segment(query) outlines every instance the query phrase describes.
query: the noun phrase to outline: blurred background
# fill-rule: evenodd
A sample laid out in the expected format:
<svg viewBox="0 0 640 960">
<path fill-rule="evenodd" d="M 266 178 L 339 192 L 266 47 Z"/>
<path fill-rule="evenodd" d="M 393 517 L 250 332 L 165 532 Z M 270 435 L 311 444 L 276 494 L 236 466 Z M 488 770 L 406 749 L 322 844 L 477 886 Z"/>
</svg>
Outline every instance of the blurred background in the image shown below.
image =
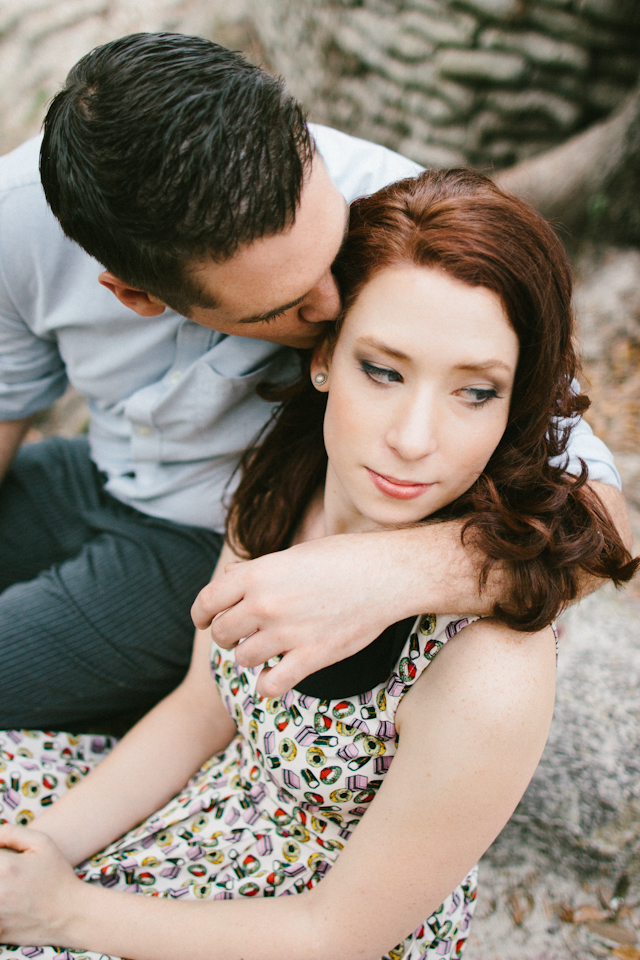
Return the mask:
<svg viewBox="0 0 640 960">
<path fill-rule="evenodd" d="M 249 59 L 282 76 L 308 109 L 311 119 L 390 146 L 427 166 L 470 165 L 496 176 L 503 185 L 519 190 L 554 221 L 571 254 L 576 272 L 576 302 L 584 367 L 583 385 L 594 402 L 586 417 L 616 455 L 640 548 L 640 21 L 639 0 L 221 0 L 0 0 L 0 153 L 5 153 L 39 131 L 47 104 L 76 60 L 97 44 L 131 32 L 166 30 L 197 34 L 244 52 Z M 533 783 L 509 825 L 484 859 L 477 920 L 465 955 L 468 960 L 583 960 L 600 956 L 640 960 L 640 591 L 637 580 L 622 593 L 606 587 L 571 610 L 561 620 L 558 705 L 548 746 Z M 27 439 L 32 442 L 51 433 L 73 434 L 85 428 L 87 415 L 82 399 L 70 391 L 54 408 L 38 418 Z"/>
</svg>

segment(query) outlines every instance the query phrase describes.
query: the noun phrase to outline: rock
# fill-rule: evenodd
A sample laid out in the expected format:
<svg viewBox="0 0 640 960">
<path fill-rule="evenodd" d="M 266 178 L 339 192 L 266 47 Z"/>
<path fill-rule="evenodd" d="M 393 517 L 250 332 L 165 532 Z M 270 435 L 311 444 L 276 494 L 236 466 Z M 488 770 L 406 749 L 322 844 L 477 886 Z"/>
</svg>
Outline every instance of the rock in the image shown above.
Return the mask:
<svg viewBox="0 0 640 960">
<path fill-rule="evenodd" d="M 630 453 L 623 453 L 617 452 L 616 457 L 616 464 L 622 480 L 622 485 L 623 491 L 629 504 L 634 511 L 640 512 L 640 452 Z M 636 545 L 636 551 L 640 551 L 640 538 L 639 536 Z"/>
<path fill-rule="evenodd" d="M 465 6 L 483 15 L 497 19 L 511 20 L 521 15 L 524 7 L 522 0 L 462 0 Z"/>
<path fill-rule="evenodd" d="M 406 155 L 411 157 L 426 167 L 441 168 L 460 166 L 463 162 L 463 158 L 460 153 L 434 143 L 426 143 L 422 140 L 413 140 L 408 138 L 400 142 L 400 149 Z"/>
<path fill-rule="evenodd" d="M 593 407 L 587 414 L 587 418 L 598 434 L 615 449 L 629 453 L 637 453 L 640 448 L 640 251 L 632 248 L 624 249 L 585 242 L 576 256 L 576 286 L 575 301 L 584 360 L 586 391 L 592 399 Z"/>
<path fill-rule="evenodd" d="M 588 103 L 599 111 L 606 112 L 612 111 L 622 101 L 623 95 L 624 85 L 613 80 L 609 79 L 600 79 L 591 84 L 585 92 Z"/>
<path fill-rule="evenodd" d="M 448 124 L 457 118 L 457 115 L 449 103 L 441 98 L 427 95 L 418 91 L 411 91 L 420 102 L 411 120 L 407 124 L 405 111 L 402 107 L 400 112 L 403 120 L 411 130 L 414 137 L 422 135 L 426 138 L 434 135 L 433 125 Z M 429 122 L 431 126 L 421 125 L 418 119 L 423 119 Z"/>
<path fill-rule="evenodd" d="M 273 66 L 287 76 L 294 92 L 309 104 L 317 121 L 341 124 L 356 136 L 374 130 L 386 145 L 396 150 L 423 137 L 426 145 L 443 146 L 441 128 L 467 121 L 474 130 L 475 117 L 495 111 L 486 99 L 504 90 L 515 97 L 533 90 L 539 99 L 535 109 L 501 108 L 496 133 L 470 134 L 461 148 L 465 162 L 484 169 L 504 166 L 558 144 L 568 135 L 588 127 L 620 104 L 640 71 L 640 23 L 631 15 L 621 20 L 620 10 L 633 11 L 634 0 L 602 0 L 601 6 L 581 6 L 578 0 L 416 0 L 406 4 L 393 0 L 271 0 L 246 0 Z M 397 95 L 384 100 L 398 106 L 407 91 L 418 90 L 449 103 L 454 116 L 419 113 L 427 125 L 419 135 L 409 112 L 404 118 L 385 113 L 372 85 L 358 96 L 359 111 L 352 112 L 348 88 L 353 79 L 366 85 L 379 76 L 397 86 Z M 408 140 L 403 128 L 410 128 Z"/>
<path fill-rule="evenodd" d="M 500 53 L 481 50 L 460 50 L 449 49 L 440 51 L 436 56 L 435 62 L 440 72 L 448 78 L 472 80 L 477 83 L 496 83 L 500 84 L 518 82 L 524 77 L 526 70 L 526 62 L 524 58 L 517 54 Z"/>
<path fill-rule="evenodd" d="M 597 26 L 569 11 L 552 9 L 541 3 L 531 6 L 528 12 L 531 22 L 553 37 L 597 49 L 617 50 L 621 45 L 621 37 L 619 32 L 604 28 L 601 24 Z"/>
<path fill-rule="evenodd" d="M 420 34 L 413 31 L 410 28 L 406 27 L 397 32 L 395 36 L 389 42 L 387 48 L 392 56 L 396 56 L 409 62 L 419 62 L 423 61 L 428 57 L 433 54 L 435 47 L 433 43 Z"/>
<path fill-rule="evenodd" d="M 479 37 L 480 47 L 519 53 L 525 56 L 534 64 L 568 68 L 577 72 L 583 72 L 588 68 L 590 59 L 586 50 L 576 44 L 555 40 L 538 32 L 528 31 L 519 32 L 493 29 L 489 29 L 482 32 Z"/>
<path fill-rule="evenodd" d="M 38 132 L 49 100 L 57 91 L 73 64 L 94 46 L 130 32 L 170 29 L 212 37 L 226 25 L 239 25 L 246 17 L 245 0 L 237 0 L 232 6 L 223 0 L 140 0 L 130 3 L 125 0 L 1 0 L 0 10 L 0 153 L 4 153 Z M 250 35 L 246 33 L 243 40 L 250 46 Z"/>
<path fill-rule="evenodd" d="M 577 7 L 578 11 L 601 21 L 617 23 L 622 27 L 628 26 L 634 22 L 638 23 L 638 7 L 634 0 L 578 0 Z"/>
<path fill-rule="evenodd" d="M 561 96 L 545 91 L 528 88 L 522 91 L 508 91 L 491 93 L 486 99 L 486 106 L 502 115 L 510 117 L 517 117 L 523 120 L 527 118 L 542 118 L 553 126 L 568 132 L 574 128 L 580 112 L 577 106 Z"/>
<path fill-rule="evenodd" d="M 466 960 L 541 960 L 567 960 L 574 957 L 592 957 L 592 934 L 584 923 L 559 921 L 558 907 L 591 904 L 585 920 L 602 906 L 597 887 L 609 888 L 609 898 L 621 874 L 630 878 L 629 903 L 637 902 L 640 891 L 640 664 L 640 602 L 607 586 L 570 609 L 561 619 L 557 703 L 549 739 L 539 767 L 517 811 L 481 862 L 481 894 Z M 635 937 L 633 927 L 627 919 L 627 934 Z"/>
<path fill-rule="evenodd" d="M 474 17 L 452 10 L 448 10 L 439 4 L 438 16 L 423 10 L 414 9 L 402 14 L 402 22 L 405 29 L 414 31 L 424 36 L 434 44 L 449 46 L 471 46 L 479 23 Z"/>
<path fill-rule="evenodd" d="M 437 84 L 437 93 L 450 103 L 459 118 L 467 117 L 472 111 L 476 105 L 477 101 L 476 93 L 472 88 L 456 82 L 452 80 L 448 80 L 443 77 L 439 77 Z"/>
</svg>

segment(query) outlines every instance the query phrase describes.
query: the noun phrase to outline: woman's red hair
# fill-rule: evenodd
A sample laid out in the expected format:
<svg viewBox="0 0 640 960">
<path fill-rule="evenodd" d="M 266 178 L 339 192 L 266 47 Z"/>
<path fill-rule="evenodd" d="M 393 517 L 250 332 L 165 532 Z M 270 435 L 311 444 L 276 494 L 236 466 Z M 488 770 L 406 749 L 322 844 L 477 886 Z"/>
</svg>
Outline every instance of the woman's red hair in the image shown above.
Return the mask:
<svg viewBox="0 0 640 960">
<path fill-rule="evenodd" d="M 352 204 L 348 237 L 334 267 L 347 313 L 365 284 L 383 268 L 407 264 L 439 269 L 468 285 L 485 287 L 498 294 L 519 341 L 519 355 L 507 428 L 484 473 L 466 493 L 426 522 L 463 517 L 463 535 L 486 555 L 482 582 L 496 563 L 503 563 L 511 589 L 509 599 L 494 611 L 510 626 L 523 630 L 537 630 L 548 624 L 578 593 L 580 572 L 621 583 L 631 578 L 637 566 L 620 539 L 604 506 L 588 486 L 585 464 L 577 477 L 566 473 L 566 448 L 571 420 L 589 407 L 588 397 L 576 393 L 572 385 L 578 366 L 573 344 L 572 283 L 565 250 L 548 223 L 527 204 L 503 192 L 487 178 L 470 170 L 428 171 Z M 313 389 L 306 371 L 302 381 L 277 396 L 284 401 L 268 434 L 243 462 L 243 476 L 231 503 L 230 526 L 234 543 L 251 558 L 287 547 L 310 499 L 323 481 L 327 463 L 321 432 L 326 397 Z M 329 337 L 339 336 L 340 321 Z"/>
</svg>

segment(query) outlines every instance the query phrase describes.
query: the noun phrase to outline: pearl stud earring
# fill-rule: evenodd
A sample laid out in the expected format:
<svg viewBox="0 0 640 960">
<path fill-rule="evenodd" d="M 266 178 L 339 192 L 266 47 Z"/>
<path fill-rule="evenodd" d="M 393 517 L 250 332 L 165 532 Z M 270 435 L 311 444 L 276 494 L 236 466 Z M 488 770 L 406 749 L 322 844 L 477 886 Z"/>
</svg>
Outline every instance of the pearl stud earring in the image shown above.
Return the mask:
<svg viewBox="0 0 640 960">
<path fill-rule="evenodd" d="M 326 373 L 320 372 L 314 376 L 314 383 L 319 386 L 325 384 L 328 378 Z"/>
</svg>

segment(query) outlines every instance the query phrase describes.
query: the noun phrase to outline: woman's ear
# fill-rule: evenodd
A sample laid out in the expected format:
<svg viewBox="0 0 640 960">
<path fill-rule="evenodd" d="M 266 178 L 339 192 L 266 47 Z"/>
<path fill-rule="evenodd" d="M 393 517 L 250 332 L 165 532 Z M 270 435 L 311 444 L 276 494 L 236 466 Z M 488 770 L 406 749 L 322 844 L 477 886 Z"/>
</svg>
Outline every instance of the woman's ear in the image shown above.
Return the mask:
<svg viewBox="0 0 640 960">
<path fill-rule="evenodd" d="M 329 388 L 329 375 L 331 363 L 331 353 L 328 348 L 326 340 L 315 348 L 310 367 L 310 374 L 313 385 L 319 392 L 328 392 Z"/>
</svg>

